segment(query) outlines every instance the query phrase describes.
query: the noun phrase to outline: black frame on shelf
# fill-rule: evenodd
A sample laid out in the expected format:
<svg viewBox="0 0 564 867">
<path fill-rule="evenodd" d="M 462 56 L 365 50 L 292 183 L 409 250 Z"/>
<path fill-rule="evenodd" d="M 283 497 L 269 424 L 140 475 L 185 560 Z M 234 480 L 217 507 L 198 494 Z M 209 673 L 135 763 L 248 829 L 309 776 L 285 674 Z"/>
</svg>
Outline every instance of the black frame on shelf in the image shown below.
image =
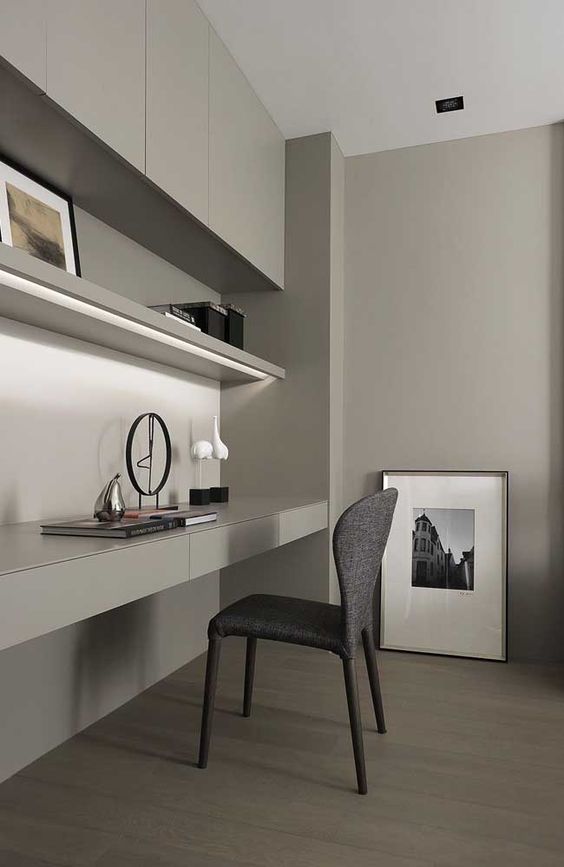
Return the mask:
<svg viewBox="0 0 564 867">
<path fill-rule="evenodd" d="M 64 200 L 68 206 L 69 220 L 76 276 L 82 277 L 79 252 L 73 199 L 67 193 L 30 170 L 25 166 L 8 157 L 0 151 L 0 162 L 23 175 L 35 183 Z M 2 233 L 0 224 L 0 242 L 2 242 Z"/>
</svg>

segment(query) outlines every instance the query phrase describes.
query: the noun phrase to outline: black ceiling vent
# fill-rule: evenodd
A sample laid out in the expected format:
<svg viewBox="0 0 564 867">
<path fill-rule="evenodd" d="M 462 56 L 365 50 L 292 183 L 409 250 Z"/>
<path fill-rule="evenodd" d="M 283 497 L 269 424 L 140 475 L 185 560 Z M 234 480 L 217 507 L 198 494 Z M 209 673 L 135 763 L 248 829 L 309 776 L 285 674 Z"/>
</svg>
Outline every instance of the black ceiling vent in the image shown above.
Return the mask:
<svg viewBox="0 0 564 867">
<path fill-rule="evenodd" d="M 438 100 L 435 103 L 437 113 L 441 113 L 462 110 L 464 109 L 464 101 L 463 96 L 449 98 Z"/>
</svg>

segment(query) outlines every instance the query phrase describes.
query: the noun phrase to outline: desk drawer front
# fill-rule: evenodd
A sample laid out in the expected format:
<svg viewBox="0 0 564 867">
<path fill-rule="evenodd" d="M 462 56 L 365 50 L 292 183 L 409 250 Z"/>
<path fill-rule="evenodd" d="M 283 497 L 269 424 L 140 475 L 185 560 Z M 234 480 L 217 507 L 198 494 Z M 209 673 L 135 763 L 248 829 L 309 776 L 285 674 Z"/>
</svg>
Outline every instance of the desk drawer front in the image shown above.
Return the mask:
<svg viewBox="0 0 564 867">
<path fill-rule="evenodd" d="M 160 540 L 66 561 L 61 563 L 13 573 L 4 577 L 0 583 L 0 650 L 171 587 L 189 580 L 189 538 L 185 536 Z"/>
<path fill-rule="evenodd" d="M 328 510 L 327 503 L 324 502 L 308 506 L 281 512 L 279 517 L 280 525 L 280 537 L 279 542 L 281 546 L 308 535 L 324 529 L 328 526 Z"/>
<path fill-rule="evenodd" d="M 190 578 L 195 578 L 274 548 L 278 547 L 278 516 L 275 515 L 192 534 L 190 550 Z"/>
</svg>

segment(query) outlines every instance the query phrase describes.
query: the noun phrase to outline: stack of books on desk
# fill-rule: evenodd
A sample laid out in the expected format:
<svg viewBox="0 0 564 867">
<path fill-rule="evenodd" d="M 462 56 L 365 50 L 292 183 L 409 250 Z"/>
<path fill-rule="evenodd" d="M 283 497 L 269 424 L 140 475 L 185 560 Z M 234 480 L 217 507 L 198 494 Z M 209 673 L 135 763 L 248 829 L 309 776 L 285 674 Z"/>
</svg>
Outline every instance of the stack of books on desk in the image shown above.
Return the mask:
<svg viewBox="0 0 564 867">
<path fill-rule="evenodd" d="M 101 522 L 95 519 L 83 519 L 41 524 L 41 534 L 84 536 L 92 536 L 114 538 L 130 538 L 143 535 L 156 533 L 217 520 L 217 512 L 212 511 L 206 512 L 199 510 L 189 510 L 187 511 L 153 512 L 147 514 L 139 513 L 134 517 L 125 517 L 120 521 L 113 522 L 109 521 Z"/>
</svg>

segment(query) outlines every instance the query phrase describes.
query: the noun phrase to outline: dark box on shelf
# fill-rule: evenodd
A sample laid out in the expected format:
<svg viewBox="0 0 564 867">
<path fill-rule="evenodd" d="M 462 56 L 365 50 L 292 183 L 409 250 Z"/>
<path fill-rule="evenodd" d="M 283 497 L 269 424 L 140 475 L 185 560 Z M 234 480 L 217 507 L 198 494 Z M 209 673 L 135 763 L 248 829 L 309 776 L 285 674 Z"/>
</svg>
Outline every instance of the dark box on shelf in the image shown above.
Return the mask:
<svg viewBox="0 0 564 867">
<path fill-rule="evenodd" d="M 244 350 L 244 322 L 246 315 L 241 309 L 231 304 L 226 304 L 225 308 L 227 312 L 226 333 L 226 341 L 231 345 Z"/>
<path fill-rule="evenodd" d="M 210 487 L 210 502 L 215 503 L 224 503 L 229 501 L 229 486 L 224 486 L 222 487 Z"/>
<path fill-rule="evenodd" d="M 197 326 L 205 333 L 222 341 L 226 341 L 226 331 L 228 315 L 227 311 L 223 306 L 210 302 L 198 302 L 196 303 L 185 303 L 175 305 L 183 311 L 189 312 L 194 318 Z"/>
<path fill-rule="evenodd" d="M 189 501 L 190 505 L 198 506 L 209 505 L 210 501 L 210 488 L 206 489 L 190 489 L 189 494 Z"/>
</svg>

